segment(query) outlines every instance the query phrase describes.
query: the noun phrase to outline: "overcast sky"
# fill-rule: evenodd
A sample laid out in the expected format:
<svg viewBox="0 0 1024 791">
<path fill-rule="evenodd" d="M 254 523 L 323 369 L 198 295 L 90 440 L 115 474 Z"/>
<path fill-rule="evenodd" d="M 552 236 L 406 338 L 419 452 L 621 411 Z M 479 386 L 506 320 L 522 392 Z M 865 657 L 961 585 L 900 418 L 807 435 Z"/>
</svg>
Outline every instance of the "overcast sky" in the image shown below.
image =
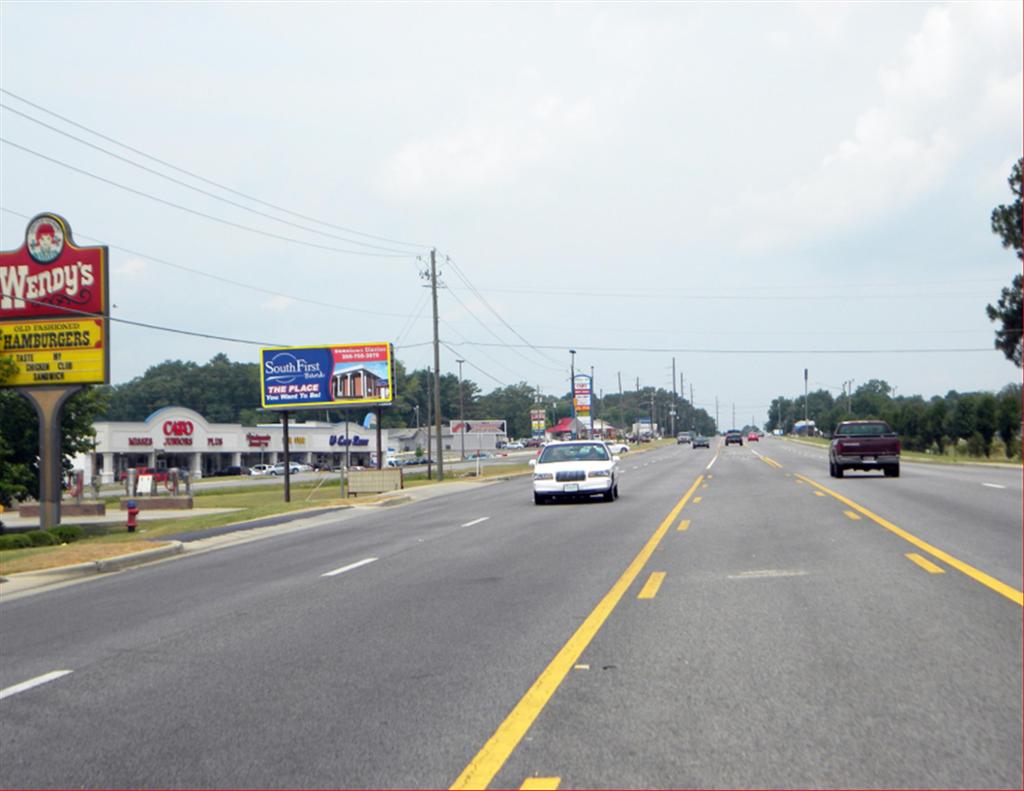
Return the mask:
<svg viewBox="0 0 1024 791">
<path fill-rule="evenodd" d="M 111 333 L 112 383 L 127 381 L 166 359 L 257 361 L 259 344 L 306 345 L 390 340 L 409 368 L 432 364 L 429 292 L 419 274 L 436 246 L 444 289 L 439 292 L 442 371 L 458 370 L 485 390 L 524 381 L 548 393 L 567 393 L 570 353 L 604 392 L 650 385 L 672 388 L 672 358 L 698 403 L 726 423 L 763 422 L 772 397 L 802 393 L 805 366 L 813 389 L 885 378 L 903 395 L 998 389 L 1021 375 L 992 345 L 993 329 L 984 312 L 1020 266 L 989 228 L 991 208 L 1012 199 L 1005 179 L 1022 151 L 1022 3 L 597 4 L 53 3 L 4 1 L 1 5 L 2 249 L 21 246 L 28 216 L 52 210 L 68 219 L 78 242 L 110 245 L 113 317 L 254 342 L 236 344 L 114 323 Z"/>
</svg>

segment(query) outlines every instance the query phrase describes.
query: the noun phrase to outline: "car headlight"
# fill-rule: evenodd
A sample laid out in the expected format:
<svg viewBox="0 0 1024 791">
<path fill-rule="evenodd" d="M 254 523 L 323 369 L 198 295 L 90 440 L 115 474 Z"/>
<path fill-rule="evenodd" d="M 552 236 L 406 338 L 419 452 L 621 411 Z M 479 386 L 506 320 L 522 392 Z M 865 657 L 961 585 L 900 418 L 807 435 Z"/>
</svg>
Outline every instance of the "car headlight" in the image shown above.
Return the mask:
<svg viewBox="0 0 1024 791">
<path fill-rule="evenodd" d="M 553 473 L 538 472 L 540 473 L 534 473 L 533 480 L 550 480 L 554 478 Z"/>
<path fill-rule="evenodd" d="M 593 470 L 588 473 L 588 477 L 593 478 L 606 477 L 610 477 L 612 472 L 611 469 L 604 469 L 602 470 Z"/>
</svg>

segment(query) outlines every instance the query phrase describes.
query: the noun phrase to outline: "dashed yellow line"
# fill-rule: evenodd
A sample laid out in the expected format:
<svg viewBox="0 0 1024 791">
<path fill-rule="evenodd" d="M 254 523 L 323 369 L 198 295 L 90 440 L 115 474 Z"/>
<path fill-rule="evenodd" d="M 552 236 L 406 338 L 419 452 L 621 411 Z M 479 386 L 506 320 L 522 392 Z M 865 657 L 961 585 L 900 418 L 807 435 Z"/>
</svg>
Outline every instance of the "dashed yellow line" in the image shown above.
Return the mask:
<svg viewBox="0 0 1024 791">
<path fill-rule="evenodd" d="M 684 519 L 678 524 L 677 531 L 681 532 L 686 531 L 690 526 L 692 520 Z"/>
<path fill-rule="evenodd" d="M 850 519 L 854 521 L 858 521 L 862 518 L 858 514 L 850 510 L 846 510 L 842 513 Z"/>
<path fill-rule="evenodd" d="M 701 501 L 703 499 L 699 496 L 693 498 L 693 503 L 698 505 Z"/>
<path fill-rule="evenodd" d="M 652 572 L 647 581 L 636 598 L 641 599 L 652 599 L 656 596 L 658 591 L 666 576 L 666 572 Z"/>
<path fill-rule="evenodd" d="M 916 553 L 905 553 L 907 558 L 931 574 L 940 574 L 945 573 L 945 570 L 920 555 Z"/>
<path fill-rule="evenodd" d="M 532 777 L 524 780 L 520 788 L 521 790 L 540 791 L 553 791 L 559 788 L 561 777 Z"/>
<path fill-rule="evenodd" d="M 802 475 L 800 477 L 810 485 L 823 491 L 879 525 L 892 532 L 938 560 L 960 571 L 974 580 L 1014 602 L 1024 608 L 1024 593 L 920 539 L 840 494 Z"/>
<path fill-rule="evenodd" d="M 822 497 L 827 496 L 823 493 L 816 490 L 813 492 L 815 496 Z"/>
<path fill-rule="evenodd" d="M 485 789 L 503 766 L 560 685 L 642 570 L 687 503 L 703 481 L 703 476 L 699 474 L 692 486 L 675 505 L 625 571 L 531 686 L 451 786 L 452 789 Z"/>
</svg>

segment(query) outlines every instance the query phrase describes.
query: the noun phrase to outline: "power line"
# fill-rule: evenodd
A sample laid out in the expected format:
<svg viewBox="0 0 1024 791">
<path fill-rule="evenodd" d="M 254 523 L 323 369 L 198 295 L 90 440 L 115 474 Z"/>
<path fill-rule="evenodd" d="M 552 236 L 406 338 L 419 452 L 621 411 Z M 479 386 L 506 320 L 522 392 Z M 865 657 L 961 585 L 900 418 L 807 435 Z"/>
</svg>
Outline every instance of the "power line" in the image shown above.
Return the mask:
<svg viewBox="0 0 1024 791">
<path fill-rule="evenodd" d="M 340 236 L 276 217 L 268 213 L 257 210 L 182 181 L 140 164 L 36 119 L 0 103 L 0 108 L 7 110 L 102 153 L 185 188 L 264 218 L 315 234 L 374 249 L 392 252 L 401 252 L 394 249 Z"/>
<path fill-rule="evenodd" d="M 485 376 L 493 380 L 502 386 L 508 386 L 505 382 L 492 375 L 467 359 L 463 358 L 463 361 L 470 367 L 475 369 Z M 457 352 L 446 343 L 442 342 L 441 344 L 452 353 L 457 355 Z"/>
<path fill-rule="evenodd" d="M 901 354 L 924 353 L 964 353 L 991 352 L 995 349 L 989 347 L 979 348 L 883 349 L 726 349 L 692 348 L 622 347 L 600 346 L 585 346 L 575 345 L 576 350 L 604 352 L 653 353 L 764 354 Z M 467 341 L 459 345 L 482 347 L 504 346 L 512 348 L 515 344 L 499 344 Z M 564 348 L 560 345 L 544 345 L 537 347 L 529 347 L 556 350 Z"/>
<path fill-rule="evenodd" d="M 813 295 L 809 294 L 772 296 L 768 295 L 734 295 L 712 294 L 678 294 L 666 293 L 672 289 L 661 289 L 651 292 L 612 292 L 549 290 L 541 291 L 526 289 L 483 289 L 491 293 L 501 293 L 571 297 L 623 299 L 661 299 L 677 301 L 786 301 L 853 300 L 907 300 L 904 294 L 835 294 Z M 928 293 L 917 291 L 915 297 L 925 297 L 954 298 L 991 296 L 988 292 L 975 294 L 961 291 L 952 292 Z"/>
<path fill-rule="evenodd" d="M 4 138 L 0 136 L 0 142 L 49 162 L 131 193 L 190 214 L 265 237 L 272 238 L 312 248 L 354 255 L 383 258 L 408 258 L 415 254 L 405 251 L 396 251 L 392 253 L 380 253 L 340 248 L 309 242 L 263 230 L 205 213 L 164 199 L 119 183 L 44 154 Z"/>
<path fill-rule="evenodd" d="M 371 234 L 311 217 L 265 201 L 211 180 L 142 151 L 79 123 L 20 96 L 6 89 L 0 88 L 0 92 L 73 126 L 163 166 L 230 193 L 271 208 L 311 222 L 368 238 L 408 247 L 429 248 L 429 245 L 408 242 Z M 29 116 L 23 116 L 32 120 Z"/>
<path fill-rule="evenodd" d="M 274 296 L 278 296 L 298 302 L 354 313 L 377 316 L 384 316 L 407 319 L 410 315 L 366 310 L 286 294 L 278 290 L 267 289 L 193 268 L 141 252 L 106 242 L 85 234 L 81 234 L 76 231 L 76 237 L 85 240 L 90 240 L 134 256 L 195 275 L 259 293 Z M 30 219 L 30 216 L 0 205 L 0 210 L 24 219 Z"/>
</svg>

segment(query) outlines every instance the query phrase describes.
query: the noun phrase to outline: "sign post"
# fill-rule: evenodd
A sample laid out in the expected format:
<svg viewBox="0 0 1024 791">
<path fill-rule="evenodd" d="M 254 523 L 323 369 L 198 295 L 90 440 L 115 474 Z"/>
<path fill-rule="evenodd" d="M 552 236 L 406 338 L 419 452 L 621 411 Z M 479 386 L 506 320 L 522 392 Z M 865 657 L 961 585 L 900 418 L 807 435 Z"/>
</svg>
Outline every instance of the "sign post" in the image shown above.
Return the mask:
<svg viewBox="0 0 1024 791">
<path fill-rule="evenodd" d="M 45 213 L 33 217 L 27 226 L 24 245 L 17 250 L 0 252 L 0 357 L 13 363 L 14 374 L 0 385 L 15 388 L 33 405 L 39 420 L 39 480 L 41 528 L 47 529 L 60 523 L 61 492 L 61 414 L 69 398 L 88 384 L 104 384 L 109 381 L 108 252 L 106 246 L 80 247 L 74 244 L 69 223 L 57 214 Z"/>
</svg>

